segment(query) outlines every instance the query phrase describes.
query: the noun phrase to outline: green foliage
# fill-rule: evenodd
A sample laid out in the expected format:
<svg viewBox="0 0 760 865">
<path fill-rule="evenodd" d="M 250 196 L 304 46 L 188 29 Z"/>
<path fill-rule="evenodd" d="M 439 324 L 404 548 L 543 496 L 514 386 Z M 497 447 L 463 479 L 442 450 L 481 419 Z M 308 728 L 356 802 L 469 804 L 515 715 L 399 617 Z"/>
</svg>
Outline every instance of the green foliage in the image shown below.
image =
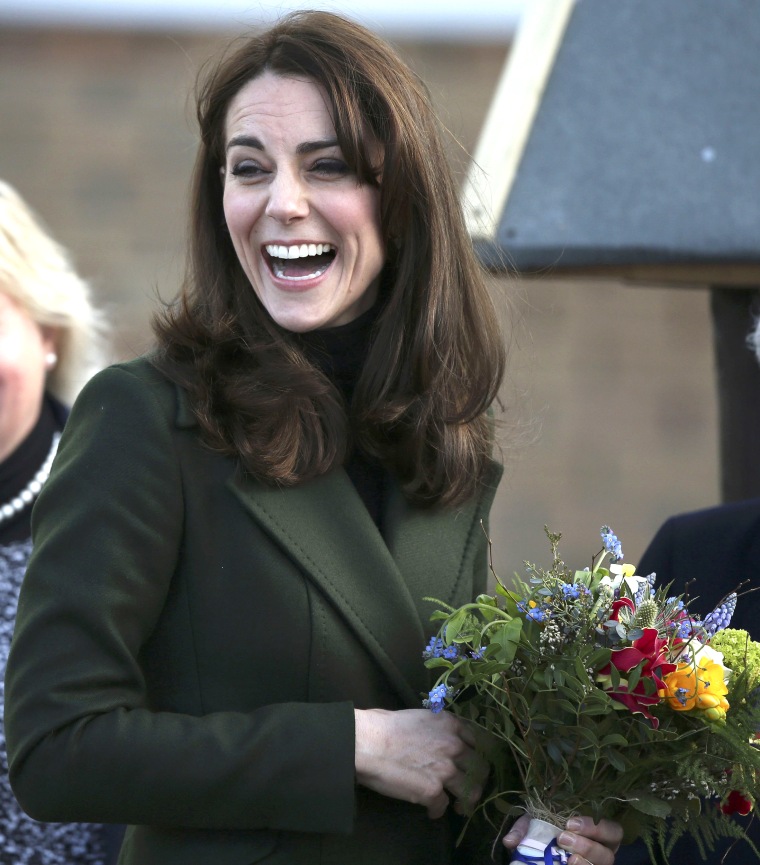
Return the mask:
<svg viewBox="0 0 760 865">
<path fill-rule="evenodd" d="M 694 633 L 685 640 L 677 636 L 685 616 L 682 605 L 625 566 L 602 567 L 604 552 L 596 556 L 588 570 L 570 570 L 558 555 L 559 535 L 548 532 L 553 561 L 548 570 L 526 562 L 526 575 L 510 590 L 497 578 L 494 595 L 482 595 L 464 607 L 435 612 L 441 648 L 425 661 L 439 676 L 436 685 L 448 687 L 447 708 L 481 728 L 481 748 L 493 765 L 490 784 L 481 806 L 495 826 L 507 815 L 542 812 L 587 814 L 622 821 L 628 840 L 642 836 L 650 851 L 657 849 L 665 856 L 680 835 L 689 835 L 702 855 L 720 837 L 742 837 L 741 826 L 717 806 L 735 789 L 754 800 L 760 793 L 760 753 L 753 743 L 760 713 L 751 692 L 758 679 L 748 674 L 735 674 L 730 681 L 728 710 L 720 721 L 710 721 L 701 710 L 679 711 L 665 697 L 662 676 L 684 661 L 684 650 L 708 642 L 696 616 L 688 619 Z"/>
<path fill-rule="evenodd" d="M 760 645 L 750 639 L 749 634 L 743 630 L 727 628 L 716 634 L 711 642 L 711 646 L 724 654 L 724 662 L 726 666 L 734 670 L 746 670 L 754 685 L 760 684 Z"/>
</svg>

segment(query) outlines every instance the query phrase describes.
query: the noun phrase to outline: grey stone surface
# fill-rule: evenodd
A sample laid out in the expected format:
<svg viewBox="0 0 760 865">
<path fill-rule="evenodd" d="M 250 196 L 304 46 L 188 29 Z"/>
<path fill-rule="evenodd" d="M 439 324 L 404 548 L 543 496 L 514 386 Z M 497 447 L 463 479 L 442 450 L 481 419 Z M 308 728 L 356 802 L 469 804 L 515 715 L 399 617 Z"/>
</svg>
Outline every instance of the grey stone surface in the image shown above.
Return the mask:
<svg viewBox="0 0 760 865">
<path fill-rule="evenodd" d="M 498 229 L 497 241 L 521 270 L 557 265 L 565 267 L 643 263 L 760 260 L 760 161 L 757 142 L 760 137 L 760 4 L 749 0 L 578 0 L 565 33 Z"/>
</svg>

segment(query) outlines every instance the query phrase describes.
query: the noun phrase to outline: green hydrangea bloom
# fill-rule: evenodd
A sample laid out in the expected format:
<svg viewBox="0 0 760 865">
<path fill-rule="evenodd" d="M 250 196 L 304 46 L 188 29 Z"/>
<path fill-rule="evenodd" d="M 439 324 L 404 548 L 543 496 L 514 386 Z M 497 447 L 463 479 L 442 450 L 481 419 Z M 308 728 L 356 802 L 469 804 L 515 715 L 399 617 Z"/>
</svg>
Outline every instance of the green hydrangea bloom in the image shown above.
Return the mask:
<svg viewBox="0 0 760 865">
<path fill-rule="evenodd" d="M 723 653 L 725 666 L 735 670 L 743 669 L 745 665 L 753 683 L 760 683 L 760 643 L 750 639 L 747 631 L 738 629 L 726 628 L 716 633 L 709 643 L 712 648 Z"/>
</svg>

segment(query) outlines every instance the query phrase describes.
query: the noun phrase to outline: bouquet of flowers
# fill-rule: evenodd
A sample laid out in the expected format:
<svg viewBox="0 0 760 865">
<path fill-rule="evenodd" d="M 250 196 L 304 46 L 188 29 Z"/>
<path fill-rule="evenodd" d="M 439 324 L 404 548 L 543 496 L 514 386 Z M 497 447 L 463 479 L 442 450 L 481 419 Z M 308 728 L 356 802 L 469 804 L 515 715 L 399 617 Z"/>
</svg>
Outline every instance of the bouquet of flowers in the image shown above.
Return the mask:
<svg viewBox="0 0 760 865">
<path fill-rule="evenodd" d="M 747 837 L 731 813 L 748 813 L 760 793 L 760 753 L 755 740 L 760 728 L 760 645 L 743 632 L 727 628 L 738 599 L 735 591 L 702 618 L 690 609 L 688 600 L 655 586 L 655 575 L 637 576 L 634 567 L 623 563 L 618 537 L 606 526 L 602 528 L 603 547 L 585 570 L 572 570 L 559 558 L 559 535 L 546 531 L 554 558 L 548 570 L 526 563 L 527 576 L 509 589 L 496 575 L 495 595 L 484 595 L 459 608 L 439 609 L 431 618 L 441 626 L 423 653 L 426 665 L 439 671 L 438 679 L 424 704 L 434 712 L 450 710 L 480 727 L 494 771 L 480 806 L 494 825 L 521 813 L 556 825 L 575 813 L 622 822 L 628 841 L 642 837 L 652 857 L 657 847 L 666 858 L 676 840 L 684 834 L 691 835 L 703 859 L 718 837 Z M 542 842 L 528 843 L 519 861 L 563 861 L 543 857 L 558 828 Z"/>
</svg>

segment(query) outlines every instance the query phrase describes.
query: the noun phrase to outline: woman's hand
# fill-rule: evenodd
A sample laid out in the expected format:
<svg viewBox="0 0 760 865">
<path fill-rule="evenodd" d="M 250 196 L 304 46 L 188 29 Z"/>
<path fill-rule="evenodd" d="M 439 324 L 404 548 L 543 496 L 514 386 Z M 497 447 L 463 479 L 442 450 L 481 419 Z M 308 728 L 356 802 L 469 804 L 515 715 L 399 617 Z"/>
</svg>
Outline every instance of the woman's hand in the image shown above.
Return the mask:
<svg viewBox="0 0 760 865">
<path fill-rule="evenodd" d="M 466 723 L 446 712 L 434 714 L 425 709 L 391 711 L 373 709 L 355 710 L 356 730 L 355 758 L 358 783 L 384 795 L 427 807 L 428 815 L 434 819 L 442 816 L 449 804 L 449 795 L 454 797 L 456 810 L 467 811 L 476 804 L 482 793 L 482 787 L 489 770 L 487 762 L 476 753 L 474 732 Z"/>
<path fill-rule="evenodd" d="M 614 821 L 602 820 L 596 825 L 591 817 L 572 817 L 567 821 L 566 829 L 558 835 L 557 845 L 572 854 L 568 861 L 568 865 L 613 865 L 615 856 L 623 837 L 622 827 Z M 529 819 L 526 815 L 517 820 L 503 840 L 504 846 L 511 850 L 516 848 L 527 831 Z"/>
</svg>

